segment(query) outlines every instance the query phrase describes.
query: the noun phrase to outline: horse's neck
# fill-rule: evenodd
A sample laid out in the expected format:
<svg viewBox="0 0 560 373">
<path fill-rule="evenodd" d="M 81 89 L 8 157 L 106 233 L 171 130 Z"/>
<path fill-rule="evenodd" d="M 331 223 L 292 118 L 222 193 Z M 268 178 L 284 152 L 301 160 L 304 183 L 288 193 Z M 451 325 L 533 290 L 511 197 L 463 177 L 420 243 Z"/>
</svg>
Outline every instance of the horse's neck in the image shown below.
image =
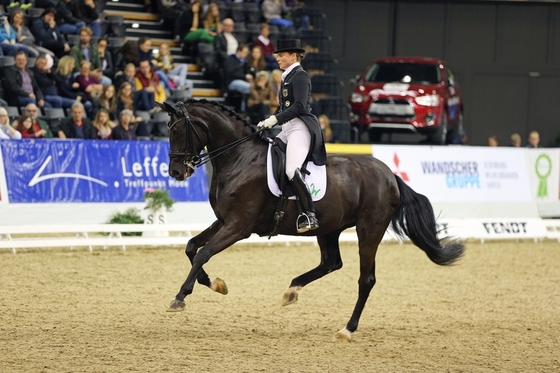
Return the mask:
<svg viewBox="0 0 560 373">
<path fill-rule="evenodd" d="M 252 138 L 240 144 L 225 151 L 221 154 L 212 159 L 212 164 L 214 171 L 217 174 L 226 175 L 237 172 L 241 172 L 250 168 L 259 167 L 266 164 L 266 144 L 256 138 Z M 208 151 L 210 152 L 215 151 L 209 146 Z"/>
</svg>

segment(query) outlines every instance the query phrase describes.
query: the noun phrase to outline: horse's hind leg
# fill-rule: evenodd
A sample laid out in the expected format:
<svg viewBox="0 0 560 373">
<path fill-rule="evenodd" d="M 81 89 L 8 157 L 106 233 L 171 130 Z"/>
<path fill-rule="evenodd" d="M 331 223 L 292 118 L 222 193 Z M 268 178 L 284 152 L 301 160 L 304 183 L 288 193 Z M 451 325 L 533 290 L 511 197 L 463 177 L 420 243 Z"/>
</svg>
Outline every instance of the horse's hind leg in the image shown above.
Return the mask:
<svg viewBox="0 0 560 373">
<path fill-rule="evenodd" d="M 216 220 L 212 225 L 188 241 L 185 252 L 192 265 L 195 256 L 199 248 L 204 246 L 216 233 L 223 225 L 220 221 Z M 224 281 L 218 278 L 211 280 L 205 271 L 202 268 L 197 278 L 198 283 L 206 286 L 217 292 L 225 295 L 229 292 Z"/>
<path fill-rule="evenodd" d="M 337 332 L 336 337 L 338 340 L 347 341 L 351 341 L 351 334 L 357 329 L 360 317 L 370 293 L 376 282 L 375 271 L 375 258 L 377 250 L 386 229 L 386 226 L 378 226 L 373 229 L 369 226 L 361 229 L 357 225 L 357 229 L 359 244 L 360 270 L 360 275 L 358 283 L 359 287 L 358 294 L 358 299 L 351 317 L 345 328 Z"/>
<path fill-rule="evenodd" d="M 337 231 L 323 236 L 317 236 L 317 240 L 321 251 L 321 263 L 315 268 L 293 279 L 288 290 L 284 295 L 282 305 L 288 305 L 297 301 L 298 297 L 297 291 L 301 289 L 304 286 L 320 278 L 329 273 L 339 269 L 342 267 L 342 263 L 338 241 L 341 231 Z"/>
</svg>

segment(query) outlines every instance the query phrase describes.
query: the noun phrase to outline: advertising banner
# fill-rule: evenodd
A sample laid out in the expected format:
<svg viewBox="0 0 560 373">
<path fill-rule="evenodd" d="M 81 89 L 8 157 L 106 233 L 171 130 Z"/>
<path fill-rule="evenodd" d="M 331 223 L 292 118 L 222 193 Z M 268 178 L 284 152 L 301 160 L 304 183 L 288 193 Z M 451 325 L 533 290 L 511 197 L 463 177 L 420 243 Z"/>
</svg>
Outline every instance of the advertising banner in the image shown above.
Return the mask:
<svg viewBox="0 0 560 373">
<path fill-rule="evenodd" d="M 387 164 L 389 168 L 417 192 L 425 195 L 433 202 L 452 202 L 456 203 L 473 202 L 532 202 L 531 192 L 526 163 L 526 154 L 525 149 L 515 148 L 503 148 L 452 146 L 443 147 L 421 146 L 399 146 L 379 145 L 374 147 L 374 156 Z"/>
<path fill-rule="evenodd" d="M 160 141 L 112 141 L 46 140 L 2 141 L 0 145 L 3 154 L 5 175 L 10 203 L 61 202 L 141 202 L 144 190 L 148 188 L 168 190 L 172 198 L 179 201 L 208 201 L 208 185 L 204 167 L 200 168 L 187 180 L 179 182 L 168 176 L 168 157 L 169 143 Z"/>
<path fill-rule="evenodd" d="M 533 198 L 538 202 L 556 202 L 560 201 L 560 149 L 527 149 L 527 164 Z"/>
<path fill-rule="evenodd" d="M 4 166 L 2 153 L 2 149 L 0 147 L 0 206 L 1 204 L 5 204 L 9 201 L 7 199 L 8 197 L 7 188 L 5 175 L 4 170 Z"/>
</svg>

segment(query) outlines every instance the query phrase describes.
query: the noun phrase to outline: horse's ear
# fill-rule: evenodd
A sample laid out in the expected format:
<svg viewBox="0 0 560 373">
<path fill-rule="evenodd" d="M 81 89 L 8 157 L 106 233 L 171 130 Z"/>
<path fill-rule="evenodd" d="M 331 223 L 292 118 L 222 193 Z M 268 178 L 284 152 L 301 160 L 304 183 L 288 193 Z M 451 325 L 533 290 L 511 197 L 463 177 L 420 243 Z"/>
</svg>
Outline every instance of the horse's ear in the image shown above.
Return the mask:
<svg viewBox="0 0 560 373">
<path fill-rule="evenodd" d="M 170 114 L 174 112 L 175 112 L 174 108 L 166 102 L 161 103 L 156 101 L 155 103 L 163 110 Z"/>
</svg>

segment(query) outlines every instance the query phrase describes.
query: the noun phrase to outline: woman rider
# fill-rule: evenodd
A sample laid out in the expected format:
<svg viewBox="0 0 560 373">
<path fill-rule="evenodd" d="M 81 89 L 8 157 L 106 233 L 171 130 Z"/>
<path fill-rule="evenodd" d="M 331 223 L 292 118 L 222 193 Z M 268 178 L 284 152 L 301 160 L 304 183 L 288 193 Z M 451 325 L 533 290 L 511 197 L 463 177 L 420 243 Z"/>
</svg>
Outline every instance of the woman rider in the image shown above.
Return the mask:
<svg viewBox="0 0 560 373">
<path fill-rule="evenodd" d="M 311 195 L 300 169 L 306 161 L 311 160 L 315 164 L 319 166 L 326 164 L 326 154 L 323 136 L 318 120 L 311 112 L 310 102 L 311 98 L 311 80 L 306 71 L 301 67 L 300 62 L 304 57 L 305 50 L 301 48 L 301 41 L 297 39 L 278 40 L 275 54 L 279 67 L 283 70 L 281 87 L 279 93 L 279 104 L 274 114 L 257 124 L 258 128 L 271 128 L 278 123 L 282 124 L 282 129 L 277 138 L 286 144 L 286 174 L 295 191 L 296 197 L 306 218 L 302 219 L 298 218 L 298 233 L 302 233 L 319 227 Z"/>
</svg>

